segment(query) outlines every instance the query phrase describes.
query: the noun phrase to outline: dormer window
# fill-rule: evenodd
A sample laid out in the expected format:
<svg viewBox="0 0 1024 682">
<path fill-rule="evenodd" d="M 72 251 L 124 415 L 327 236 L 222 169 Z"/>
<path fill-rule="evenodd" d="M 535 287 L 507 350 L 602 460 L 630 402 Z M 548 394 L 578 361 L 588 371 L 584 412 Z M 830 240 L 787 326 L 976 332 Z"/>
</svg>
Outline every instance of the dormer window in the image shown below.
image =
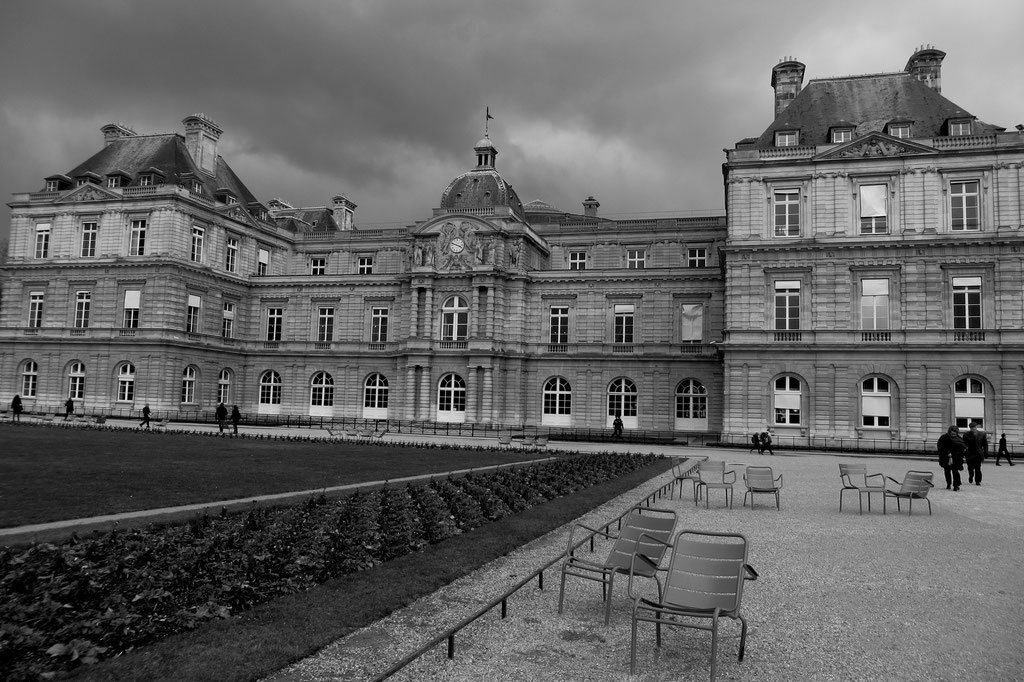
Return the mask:
<svg viewBox="0 0 1024 682">
<path fill-rule="evenodd" d="M 968 136 L 972 134 L 970 119 L 951 119 L 949 122 L 949 136 Z"/>
<path fill-rule="evenodd" d="M 101 184 L 101 177 L 90 171 L 87 172 L 76 178 L 76 186 L 81 187 L 88 184 Z"/>
<path fill-rule="evenodd" d="M 46 180 L 46 187 L 45 191 L 52 192 L 59 191 L 59 180 Z"/>
<path fill-rule="evenodd" d="M 888 125 L 888 134 L 893 137 L 904 139 L 909 139 L 911 136 L 911 127 L 909 123 L 892 123 Z"/>
<path fill-rule="evenodd" d="M 138 186 L 142 187 L 146 187 L 155 185 L 155 176 L 150 173 L 144 173 L 139 176 Z"/>
<path fill-rule="evenodd" d="M 122 180 L 120 176 L 108 176 L 107 181 L 107 188 L 117 188 L 121 187 Z"/>
<path fill-rule="evenodd" d="M 843 143 L 851 141 L 853 137 L 853 128 L 849 127 L 837 127 L 831 129 L 831 143 Z"/>
<path fill-rule="evenodd" d="M 775 131 L 775 147 L 785 147 L 798 146 L 799 142 L 799 131 L 795 130 Z"/>
</svg>

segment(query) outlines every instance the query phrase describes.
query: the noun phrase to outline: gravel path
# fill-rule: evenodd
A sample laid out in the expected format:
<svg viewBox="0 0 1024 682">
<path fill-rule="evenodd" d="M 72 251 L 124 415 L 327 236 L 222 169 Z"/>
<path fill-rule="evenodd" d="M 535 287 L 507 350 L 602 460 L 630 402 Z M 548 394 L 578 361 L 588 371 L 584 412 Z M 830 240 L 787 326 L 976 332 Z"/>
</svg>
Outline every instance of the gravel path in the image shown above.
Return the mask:
<svg viewBox="0 0 1024 682">
<path fill-rule="evenodd" d="M 718 680 L 1024 680 L 1024 564 L 1024 467 L 984 467 L 984 486 L 966 486 L 958 493 L 945 490 L 940 468 L 933 462 L 781 453 L 773 458 L 737 450 L 692 450 L 736 465 L 738 483 L 734 509 L 725 508 L 720 494 L 712 496 L 710 510 L 693 504 L 692 496 L 660 501 L 655 506 L 676 508 L 680 518 L 677 528 L 743 532 L 750 541 L 750 562 L 760 573 L 760 580 L 746 583 L 742 609 L 749 623 L 745 661 L 736 661 L 740 625 L 726 619 L 720 626 Z M 709 673 L 710 633 L 666 628 L 661 649 L 655 648 L 653 626 L 640 625 L 637 676 L 629 676 L 630 605 L 625 595 L 625 580 L 616 583 L 611 624 L 604 627 L 599 585 L 587 581 L 569 580 L 564 614 L 558 615 L 559 573 L 556 567 L 546 572 L 543 591 L 533 582 L 510 598 L 506 620 L 496 609 L 457 635 L 455 659 L 447 660 L 445 644 L 437 646 L 389 679 L 406 680 L 516 682 L 556 680 L 621 681 L 706 680 Z M 568 525 L 324 649 L 269 678 L 266 682 L 301 682 L 369 679 L 564 551 Z M 929 517 L 926 504 L 915 504 L 913 517 L 892 507 L 884 516 L 879 505 L 859 516 L 856 497 L 847 493 L 843 512 L 838 512 L 838 462 L 866 462 L 869 468 L 900 479 L 908 469 L 934 470 L 938 487 L 930 494 L 934 513 Z M 742 507 L 742 466 L 768 464 L 785 477 L 781 512 L 760 495 L 754 510 Z M 610 520 L 671 478 L 666 474 L 591 512 L 580 520 L 593 525 Z M 597 556 L 605 556 L 608 545 L 598 544 Z"/>
</svg>

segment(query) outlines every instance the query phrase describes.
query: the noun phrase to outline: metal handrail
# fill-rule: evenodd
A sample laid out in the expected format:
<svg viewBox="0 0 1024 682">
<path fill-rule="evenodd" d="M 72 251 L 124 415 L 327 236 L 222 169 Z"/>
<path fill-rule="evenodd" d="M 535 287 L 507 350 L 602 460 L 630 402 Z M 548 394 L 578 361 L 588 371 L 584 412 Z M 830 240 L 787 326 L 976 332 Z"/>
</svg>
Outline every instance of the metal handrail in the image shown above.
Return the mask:
<svg viewBox="0 0 1024 682">
<path fill-rule="evenodd" d="M 538 578 L 538 589 L 544 590 L 543 577 L 546 570 L 564 559 L 565 554 L 559 554 L 484 606 L 452 627 L 446 630 L 400 660 L 383 673 L 374 678 L 375 682 L 380 682 L 390 677 L 445 640 L 448 642 L 447 657 L 453 660 L 455 653 L 455 635 L 460 631 L 501 604 L 501 620 L 507 618 L 507 602 L 510 597 L 535 578 Z M 620 531 L 623 519 L 637 506 L 651 507 L 652 502 L 664 496 L 667 490 L 673 491 L 677 481 L 674 476 L 672 480 L 651 493 L 638 505 L 633 506 L 602 527 L 605 532 L 615 523 Z M 574 551 L 588 541 L 593 552 L 595 532 L 591 532 L 574 545 L 570 551 Z M 696 460 L 689 470 L 694 468 Z M 684 458 L 684 462 L 691 458 Z"/>
</svg>

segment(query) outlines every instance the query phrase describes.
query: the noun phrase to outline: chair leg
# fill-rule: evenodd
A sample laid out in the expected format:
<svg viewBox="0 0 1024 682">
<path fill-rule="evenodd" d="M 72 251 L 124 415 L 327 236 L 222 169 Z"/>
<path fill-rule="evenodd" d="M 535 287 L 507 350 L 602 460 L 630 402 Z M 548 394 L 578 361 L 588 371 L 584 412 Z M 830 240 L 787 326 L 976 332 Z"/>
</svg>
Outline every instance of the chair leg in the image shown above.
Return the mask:
<svg viewBox="0 0 1024 682">
<path fill-rule="evenodd" d="M 745 640 L 747 632 L 747 621 L 743 616 L 737 615 L 741 623 L 741 635 L 738 658 L 739 662 L 743 660 L 745 652 Z"/>
<path fill-rule="evenodd" d="M 607 592 L 605 596 L 605 625 L 607 626 L 610 622 L 610 616 L 612 601 L 613 587 L 615 571 L 613 571 L 608 575 L 607 588 Z M 602 586 L 604 587 L 606 583 L 602 582 Z"/>
<path fill-rule="evenodd" d="M 561 577 L 561 583 L 558 606 L 558 612 L 560 615 L 563 611 L 564 592 L 566 580 L 566 574 L 563 566 Z"/>
<path fill-rule="evenodd" d="M 635 674 L 636 654 L 637 625 L 636 612 L 635 607 L 632 615 L 631 642 L 630 673 L 631 675 Z"/>
<path fill-rule="evenodd" d="M 711 655 L 711 675 L 710 680 L 714 682 L 716 675 L 717 642 L 718 612 L 716 608 L 712 621 L 712 626 L 711 630 L 712 634 Z"/>
</svg>

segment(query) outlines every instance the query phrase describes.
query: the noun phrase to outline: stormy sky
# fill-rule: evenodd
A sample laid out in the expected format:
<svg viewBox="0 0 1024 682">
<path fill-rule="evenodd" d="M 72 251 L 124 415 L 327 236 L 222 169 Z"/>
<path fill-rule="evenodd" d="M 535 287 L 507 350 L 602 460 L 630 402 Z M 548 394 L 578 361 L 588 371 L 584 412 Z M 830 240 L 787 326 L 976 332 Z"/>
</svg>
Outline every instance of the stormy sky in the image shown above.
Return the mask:
<svg viewBox="0 0 1024 682">
<path fill-rule="evenodd" d="M 203 111 L 225 129 L 218 150 L 255 194 L 265 201 L 278 196 L 295 205 L 322 206 L 340 192 L 358 204 L 356 225 L 426 220 L 450 179 L 476 165 L 472 145 L 483 136 L 485 107 L 491 108 L 490 138 L 498 150 L 497 168 L 525 202 L 537 199 L 576 212 L 589 194 L 598 198 L 603 216 L 721 210 L 723 149 L 765 130 L 774 116 L 769 70 L 785 56 L 807 64 L 806 78 L 901 71 L 917 46 L 930 44 L 948 53 L 942 71 L 942 94 L 982 120 L 1010 128 L 1024 121 L 1023 41 L 1024 3 L 950 0 L 759 2 L 648 0 L 4 0 L 0 9 L 0 195 L 40 190 L 48 174 L 66 172 L 102 147 L 101 126 L 118 121 L 140 133 L 183 132 L 182 118 Z M 0 218 L 0 237 L 7 236 L 9 209 Z"/>
</svg>

